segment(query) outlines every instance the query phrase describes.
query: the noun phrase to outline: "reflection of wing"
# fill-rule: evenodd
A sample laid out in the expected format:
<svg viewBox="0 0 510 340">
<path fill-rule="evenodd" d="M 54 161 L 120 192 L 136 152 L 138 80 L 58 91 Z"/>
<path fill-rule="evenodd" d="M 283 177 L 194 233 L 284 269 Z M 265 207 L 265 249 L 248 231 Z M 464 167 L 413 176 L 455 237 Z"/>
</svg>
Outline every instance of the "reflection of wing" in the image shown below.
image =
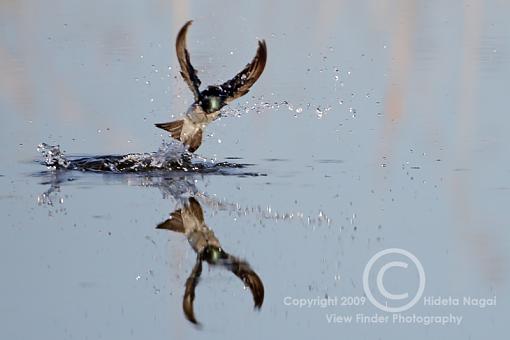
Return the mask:
<svg viewBox="0 0 510 340">
<path fill-rule="evenodd" d="M 238 259 L 234 257 L 229 255 L 228 259 L 223 262 L 223 265 L 227 268 L 234 274 L 241 279 L 244 283 L 250 290 L 252 294 L 254 302 L 254 308 L 261 308 L 264 298 L 264 287 L 262 282 L 258 275 L 253 271 L 247 262 Z"/>
<path fill-rule="evenodd" d="M 196 263 L 190 275 L 186 281 L 185 288 L 185 293 L 183 299 L 183 310 L 186 317 L 189 321 L 197 325 L 199 324 L 194 315 L 193 304 L 195 296 L 195 289 L 198 283 L 202 270 L 202 261 L 199 255 L 196 262 Z"/>
<path fill-rule="evenodd" d="M 258 42 L 258 48 L 256 54 L 251 63 L 247 64 L 246 67 L 233 78 L 221 85 L 222 90 L 227 94 L 226 102 L 229 102 L 246 94 L 262 73 L 265 67 L 267 56 L 267 51 L 265 41 L 263 40 Z"/>
<path fill-rule="evenodd" d="M 190 197 L 189 199 L 189 203 L 190 209 L 193 215 L 198 221 L 198 222 L 203 223 L 204 221 L 204 216 L 203 211 L 200 204 L 199 203 L 194 197 Z"/>
<path fill-rule="evenodd" d="M 196 71 L 191 64 L 190 59 L 189 53 L 186 47 L 186 36 L 188 27 L 191 25 L 192 21 L 190 20 L 182 27 L 178 34 L 176 42 L 176 51 L 178 59 L 181 69 L 181 74 L 183 78 L 188 85 L 190 89 L 194 94 L 195 100 L 199 100 L 199 89 L 201 82 L 197 75 Z"/>
<path fill-rule="evenodd" d="M 176 232 L 184 233 L 185 231 L 181 214 L 181 211 L 182 210 L 178 209 L 171 214 L 171 218 L 170 218 L 163 222 L 157 225 L 156 229 L 165 229 L 170 230 Z"/>
</svg>

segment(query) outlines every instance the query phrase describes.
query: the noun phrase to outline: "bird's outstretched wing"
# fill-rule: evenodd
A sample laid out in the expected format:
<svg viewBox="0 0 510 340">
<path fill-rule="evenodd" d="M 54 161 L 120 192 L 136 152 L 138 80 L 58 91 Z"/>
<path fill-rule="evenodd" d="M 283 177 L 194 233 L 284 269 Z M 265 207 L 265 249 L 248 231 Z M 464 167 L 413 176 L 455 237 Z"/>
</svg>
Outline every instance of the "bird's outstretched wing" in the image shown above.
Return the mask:
<svg viewBox="0 0 510 340">
<path fill-rule="evenodd" d="M 222 264 L 225 267 L 242 280 L 245 285 L 249 288 L 252 294 L 254 302 L 254 307 L 260 309 L 263 303 L 264 297 L 264 287 L 262 282 L 258 275 L 253 271 L 248 263 L 233 256 L 228 255 L 227 259 L 224 260 Z"/>
<path fill-rule="evenodd" d="M 222 90 L 226 95 L 225 101 L 228 103 L 248 93 L 250 88 L 258 79 L 264 70 L 267 58 L 267 48 L 264 40 L 258 42 L 258 48 L 256 54 L 251 63 L 247 64 L 246 67 L 233 78 L 220 86 Z"/>
<path fill-rule="evenodd" d="M 198 283 L 202 270 L 202 260 L 199 255 L 197 259 L 196 263 L 190 275 L 186 281 L 185 288 L 185 293 L 183 299 L 183 310 L 186 317 L 189 321 L 198 326 L 199 324 L 195 317 L 194 312 L 193 304 L 195 296 L 195 289 Z"/>
<path fill-rule="evenodd" d="M 193 67 L 190 61 L 190 57 L 186 45 L 186 36 L 188 28 L 192 23 L 192 20 L 190 20 L 182 27 L 177 36 L 176 43 L 176 52 L 181 69 L 180 73 L 194 95 L 196 101 L 199 99 L 199 89 L 201 82 L 197 75 L 196 71 Z"/>
</svg>

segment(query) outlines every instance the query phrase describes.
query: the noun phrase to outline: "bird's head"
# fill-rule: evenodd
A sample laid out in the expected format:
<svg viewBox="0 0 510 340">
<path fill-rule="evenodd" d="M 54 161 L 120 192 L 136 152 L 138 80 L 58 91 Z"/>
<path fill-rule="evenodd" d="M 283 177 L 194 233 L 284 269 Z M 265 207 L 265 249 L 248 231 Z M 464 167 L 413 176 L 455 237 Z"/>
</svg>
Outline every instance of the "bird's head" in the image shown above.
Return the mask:
<svg viewBox="0 0 510 340">
<path fill-rule="evenodd" d="M 215 112 L 219 110 L 226 105 L 224 93 L 223 94 L 222 89 L 216 86 L 210 86 L 201 93 L 200 104 L 203 110 L 207 113 L 211 113 Z"/>
<path fill-rule="evenodd" d="M 209 245 L 208 244 L 203 251 L 202 255 L 202 259 L 208 262 L 209 264 L 214 265 L 218 264 L 221 260 L 226 260 L 224 259 L 228 258 L 228 254 L 224 252 L 221 248 L 216 246 Z"/>
<path fill-rule="evenodd" d="M 212 97 L 209 97 L 204 101 L 202 105 L 204 109 L 207 113 L 210 113 L 218 111 L 220 108 L 221 110 L 221 101 L 220 97 L 214 96 L 210 96 Z"/>
</svg>

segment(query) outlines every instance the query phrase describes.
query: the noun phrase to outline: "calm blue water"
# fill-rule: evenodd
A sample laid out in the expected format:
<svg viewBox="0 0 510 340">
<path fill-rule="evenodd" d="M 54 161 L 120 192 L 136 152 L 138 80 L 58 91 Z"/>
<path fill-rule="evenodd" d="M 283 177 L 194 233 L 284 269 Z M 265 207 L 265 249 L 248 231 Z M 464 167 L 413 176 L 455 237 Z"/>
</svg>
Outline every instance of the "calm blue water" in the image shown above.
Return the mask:
<svg viewBox="0 0 510 340">
<path fill-rule="evenodd" d="M 40 2 L 27 0 L 0 3 L 0 207 L 3 219 L 0 230 L 0 338 L 5 339 L 114 339 L 121 338 L 208 339 L 278 337 L 308 338 L 455 339 L 503 338 L 509 307 L 510 240 L 508 204 L 510 197 L 509 121 L 506 85 L 510 76 L 508 6 L 504 1 L 411 2 L 299 1 L 233 3 L 225 1 L 202 3 L 178 1 Z M 176 33 L 187 19 L 195 19 L 187 37 L 192 61 L 204 85 L 227 81 L 254 56 L 257 39 L 266 39 L 269 57 L 265 72 L 249 93 L 226 108 L 223 117 L 208 127 L 207 136 L 194 161 L 208 171 L 162 168 L 125 172 L 48 169 L 38 144 L 58 145 L 67 159 L 117 160 L 126 155 L 168 162 L 181 154 L 158 154 L 171 140 L 152 124 L 179 116 L 193 100 L 179 73 L 174 47 Z M 263 282 L 265 294 L 261 310 L 254 310 L 251 291 L 230 271 L 204 264 L 195 299 L 195 316 L 203 326 L 199 329 L 186 320 L 182 307 L 185 283 L 197 259 L 184 234 L 155 229 L 190 196 L 200 201 L 206 222 L 227 252 L 248 262 Z M 420 261 L 426 278 L 423 293 L 415 305 L 398 314 L 381 310 L 368 299 L 362 276 L 369 260 L 380 251 L 393 248 L 405 249 Z M 408 257 L 393 254 L 374 263 L 368 282 L 375 299 L 390 307 L 407 304 L 419 293 L 419 269 Z M 377 284 L 377 273 L 390 295 L 409 293 L 404 299 L 389 299 Z M 467 303 L 493 301 L 496 306 L 474 306 Z M 338 302 L 321 307 L 325 297 Z M 439 296 L 445 298 L 443 305 L 433 305 Z M 408 267 L 390 266 L 403 261 Z M 302 300 L 313 305 L 296 306 Z"/>
</svg>

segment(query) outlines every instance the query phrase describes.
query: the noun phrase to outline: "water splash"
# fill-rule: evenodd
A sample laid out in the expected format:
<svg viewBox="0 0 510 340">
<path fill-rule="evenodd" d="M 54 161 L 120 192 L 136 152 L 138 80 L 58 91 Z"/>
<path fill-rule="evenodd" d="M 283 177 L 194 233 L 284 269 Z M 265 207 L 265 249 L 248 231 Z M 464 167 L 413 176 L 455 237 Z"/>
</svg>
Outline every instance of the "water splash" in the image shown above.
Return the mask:
<svg viewBox="0 0 510 340">
<path fill-rule="evenodd" d="M 286 100 L 280 101 L 269 101 L 263 96 L 258 97 L 252 97 L 252 101 L 230 105 L 222 109 L 220 118 L 222 116 L 242 117 L 245 114 L 253 112 L 259 114 L 269 111 L 288 111 L 293 113 L 294 118 L 295 118 L 309 114 L 314 114 L 317 119 L 321 119 L 325 116 L 327 112 L 334 108 L 330 105 L 320 105 L 309 102 L 307 103 L 302 102 L 292 103 Z M 341 105 L 344 101 L 339 100 Z"/>
<path fill-rule="evenodd" d="M 67 168 L 69 165 L 69 161 L 65 158 L 64 154 L 59 145 L 54 146 L 44 143 L 38 144 L 37 151 L 43 154 L 44 162 L 48 168 L 52 169 L 61 168 Z"/>
<path fill-rule="evenodd" d="M 42 142 L 37 149 L 42 154 L 44 159 L 43 163 L 51 170 L 61 169 L 109 173 L 135 173 L 157 171 L 159 170 L 170 171 L 196 172 L 205 173 L 215 172 L 230 168 L 243 168 L 249 165 L 226 162 L 217 162 L 197 156 L 186 151 L 183 145 L 179 143 L 169 142 L 171 143 L 163 142 L 158 151 L 149 153 L 134 153 L 123 155 L 107 155 L 84 157 L 74 157 L 66 156 L 59 145 L 53 146 Z M 253 173 L 243 174 L 255 176 L 261 174 Z"/>
</svg>

